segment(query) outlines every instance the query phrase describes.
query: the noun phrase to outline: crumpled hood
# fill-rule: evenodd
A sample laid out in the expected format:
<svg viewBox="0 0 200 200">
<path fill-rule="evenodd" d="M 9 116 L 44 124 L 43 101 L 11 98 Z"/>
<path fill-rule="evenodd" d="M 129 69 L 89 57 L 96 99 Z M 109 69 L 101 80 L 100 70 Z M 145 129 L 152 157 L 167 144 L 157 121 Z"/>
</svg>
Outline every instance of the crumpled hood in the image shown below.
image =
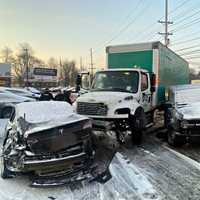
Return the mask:
<svg viewBox="0 0 200 200">
<path fill-rule="evenodd" d="M 83 95 L 77 99 L 77 102 L 81 102 L 96 103 L 103 103 L 108 104 L 113 103 L 111 104 L 119 103 L 119 101 L 123 101 L 126 97 L 128 97 L 132 96 L 136 98 L 136 96 L 134 94 L 122 92 L 118 92 L 104 91 L 99 91 L 97 92 L 90 92 Z"/>
<path fill-rule="evenodd" d="M 29 134 L 38 132 L 46 130 L 53 128 L 78 122 L 83 121 L 88 119 L 89 118 L 76 114 L 72 113 L 74 114 L 59 116 L 54 116 L 54 118 L 46 120 L 36 123 L 31 123 L 27 122 L 22 118 L 18 119 L 18 122 L 21 123 L 21 127 L 24 128 L 23 133 L 24 131 L 25 135 L 29 135 Z"/>
<path fill-rule="evenodd" d="M 178 108 L 178 112 L 184 117 L 182 118 L 186 120 L 190 120 L 199 119 L 200 121 L 200 102 L 195 102 L 197 103 L 191 103 Z"/>
</svg>

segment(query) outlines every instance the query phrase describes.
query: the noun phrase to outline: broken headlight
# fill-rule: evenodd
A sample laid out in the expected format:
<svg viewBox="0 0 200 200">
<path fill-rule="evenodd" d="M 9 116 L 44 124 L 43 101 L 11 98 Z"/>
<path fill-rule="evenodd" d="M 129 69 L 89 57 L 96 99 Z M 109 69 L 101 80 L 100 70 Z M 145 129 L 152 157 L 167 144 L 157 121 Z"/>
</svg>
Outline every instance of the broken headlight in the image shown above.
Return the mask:
<svg viewBox="0 0 200 200">
<path fill-rule="evenodd" d="M 92 128 L 92 122 L 93 121 L 89 120 L 83 125 L 83 129 L 87 129 Z"/>
<path fill-rule="evenodd" d="M 180 127 L 184 129 L 188 128 L 188 121 L 186 120 L 182 120 L 180 123 Z"/>
</svg>

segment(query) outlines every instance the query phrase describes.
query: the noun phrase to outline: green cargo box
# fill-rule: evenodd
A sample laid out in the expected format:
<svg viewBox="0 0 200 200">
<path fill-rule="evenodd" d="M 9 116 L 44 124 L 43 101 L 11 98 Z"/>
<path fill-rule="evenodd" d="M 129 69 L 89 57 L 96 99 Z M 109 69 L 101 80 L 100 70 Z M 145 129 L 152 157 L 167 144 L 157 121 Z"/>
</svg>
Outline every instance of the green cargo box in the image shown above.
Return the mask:
<svg viewBox="0 0 200 200">
<path fill-rule="evenodd" d="M 156 90 L 156 103 L 155 101 L 156 106 L 160 105 L 164 103 L 166 98 L 166 93 L 168 86 L 174 85 L 187 84 L 189 83 L 189 66 L 188 62 L 171 50 L 159 42 L 153 42 L 149 43 L 145 43 L 125 45 L 112 46 L 106 47 L 107 59 L 107 63 L 108 69 L 127 68 L 133 68 L 135 67 L 145 69 L 156 74 L 157 85 Z"/>
</svg>

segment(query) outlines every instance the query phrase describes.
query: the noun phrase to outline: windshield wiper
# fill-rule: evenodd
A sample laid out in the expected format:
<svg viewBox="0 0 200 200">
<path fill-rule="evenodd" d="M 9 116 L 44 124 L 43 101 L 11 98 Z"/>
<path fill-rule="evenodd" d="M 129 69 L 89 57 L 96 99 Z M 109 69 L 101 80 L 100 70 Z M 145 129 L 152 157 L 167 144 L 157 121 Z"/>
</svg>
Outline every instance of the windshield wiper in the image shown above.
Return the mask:
<svg viewBox="0 0 200 200">
<path fill-rule="evenodd" d="M 96 88 L 95 90 L 95 88 L 90 91 L 113 91 L 126 92 L 130 93 L 132 92 L 121 88 L 108 88 L 100 89 Z"/>
<path fill-rule="evenodd" d="M 126 92 L 130 93 L 131 91 L 120 88 L 113 88 L 111 89 L 117 91 L 122 92 Z"/>
</svg>

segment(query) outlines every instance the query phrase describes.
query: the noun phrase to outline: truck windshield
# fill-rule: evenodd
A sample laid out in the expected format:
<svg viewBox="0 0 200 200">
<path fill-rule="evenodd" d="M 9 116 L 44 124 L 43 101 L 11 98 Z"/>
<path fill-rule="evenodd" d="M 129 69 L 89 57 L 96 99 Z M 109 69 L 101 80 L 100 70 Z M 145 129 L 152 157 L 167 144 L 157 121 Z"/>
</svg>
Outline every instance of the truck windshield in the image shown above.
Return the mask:
<svg viewBox="0 0 200 200">
<path fill-rule="evenodd" d="M 113 91 L 126 92 L 135 93 L 138 91 L 139 73 L 135 71 L 107 71 L 103 72 L 100 72 L 96 73 L 95 78 L 92 85 L 92 91 Z"/>
</svg>

